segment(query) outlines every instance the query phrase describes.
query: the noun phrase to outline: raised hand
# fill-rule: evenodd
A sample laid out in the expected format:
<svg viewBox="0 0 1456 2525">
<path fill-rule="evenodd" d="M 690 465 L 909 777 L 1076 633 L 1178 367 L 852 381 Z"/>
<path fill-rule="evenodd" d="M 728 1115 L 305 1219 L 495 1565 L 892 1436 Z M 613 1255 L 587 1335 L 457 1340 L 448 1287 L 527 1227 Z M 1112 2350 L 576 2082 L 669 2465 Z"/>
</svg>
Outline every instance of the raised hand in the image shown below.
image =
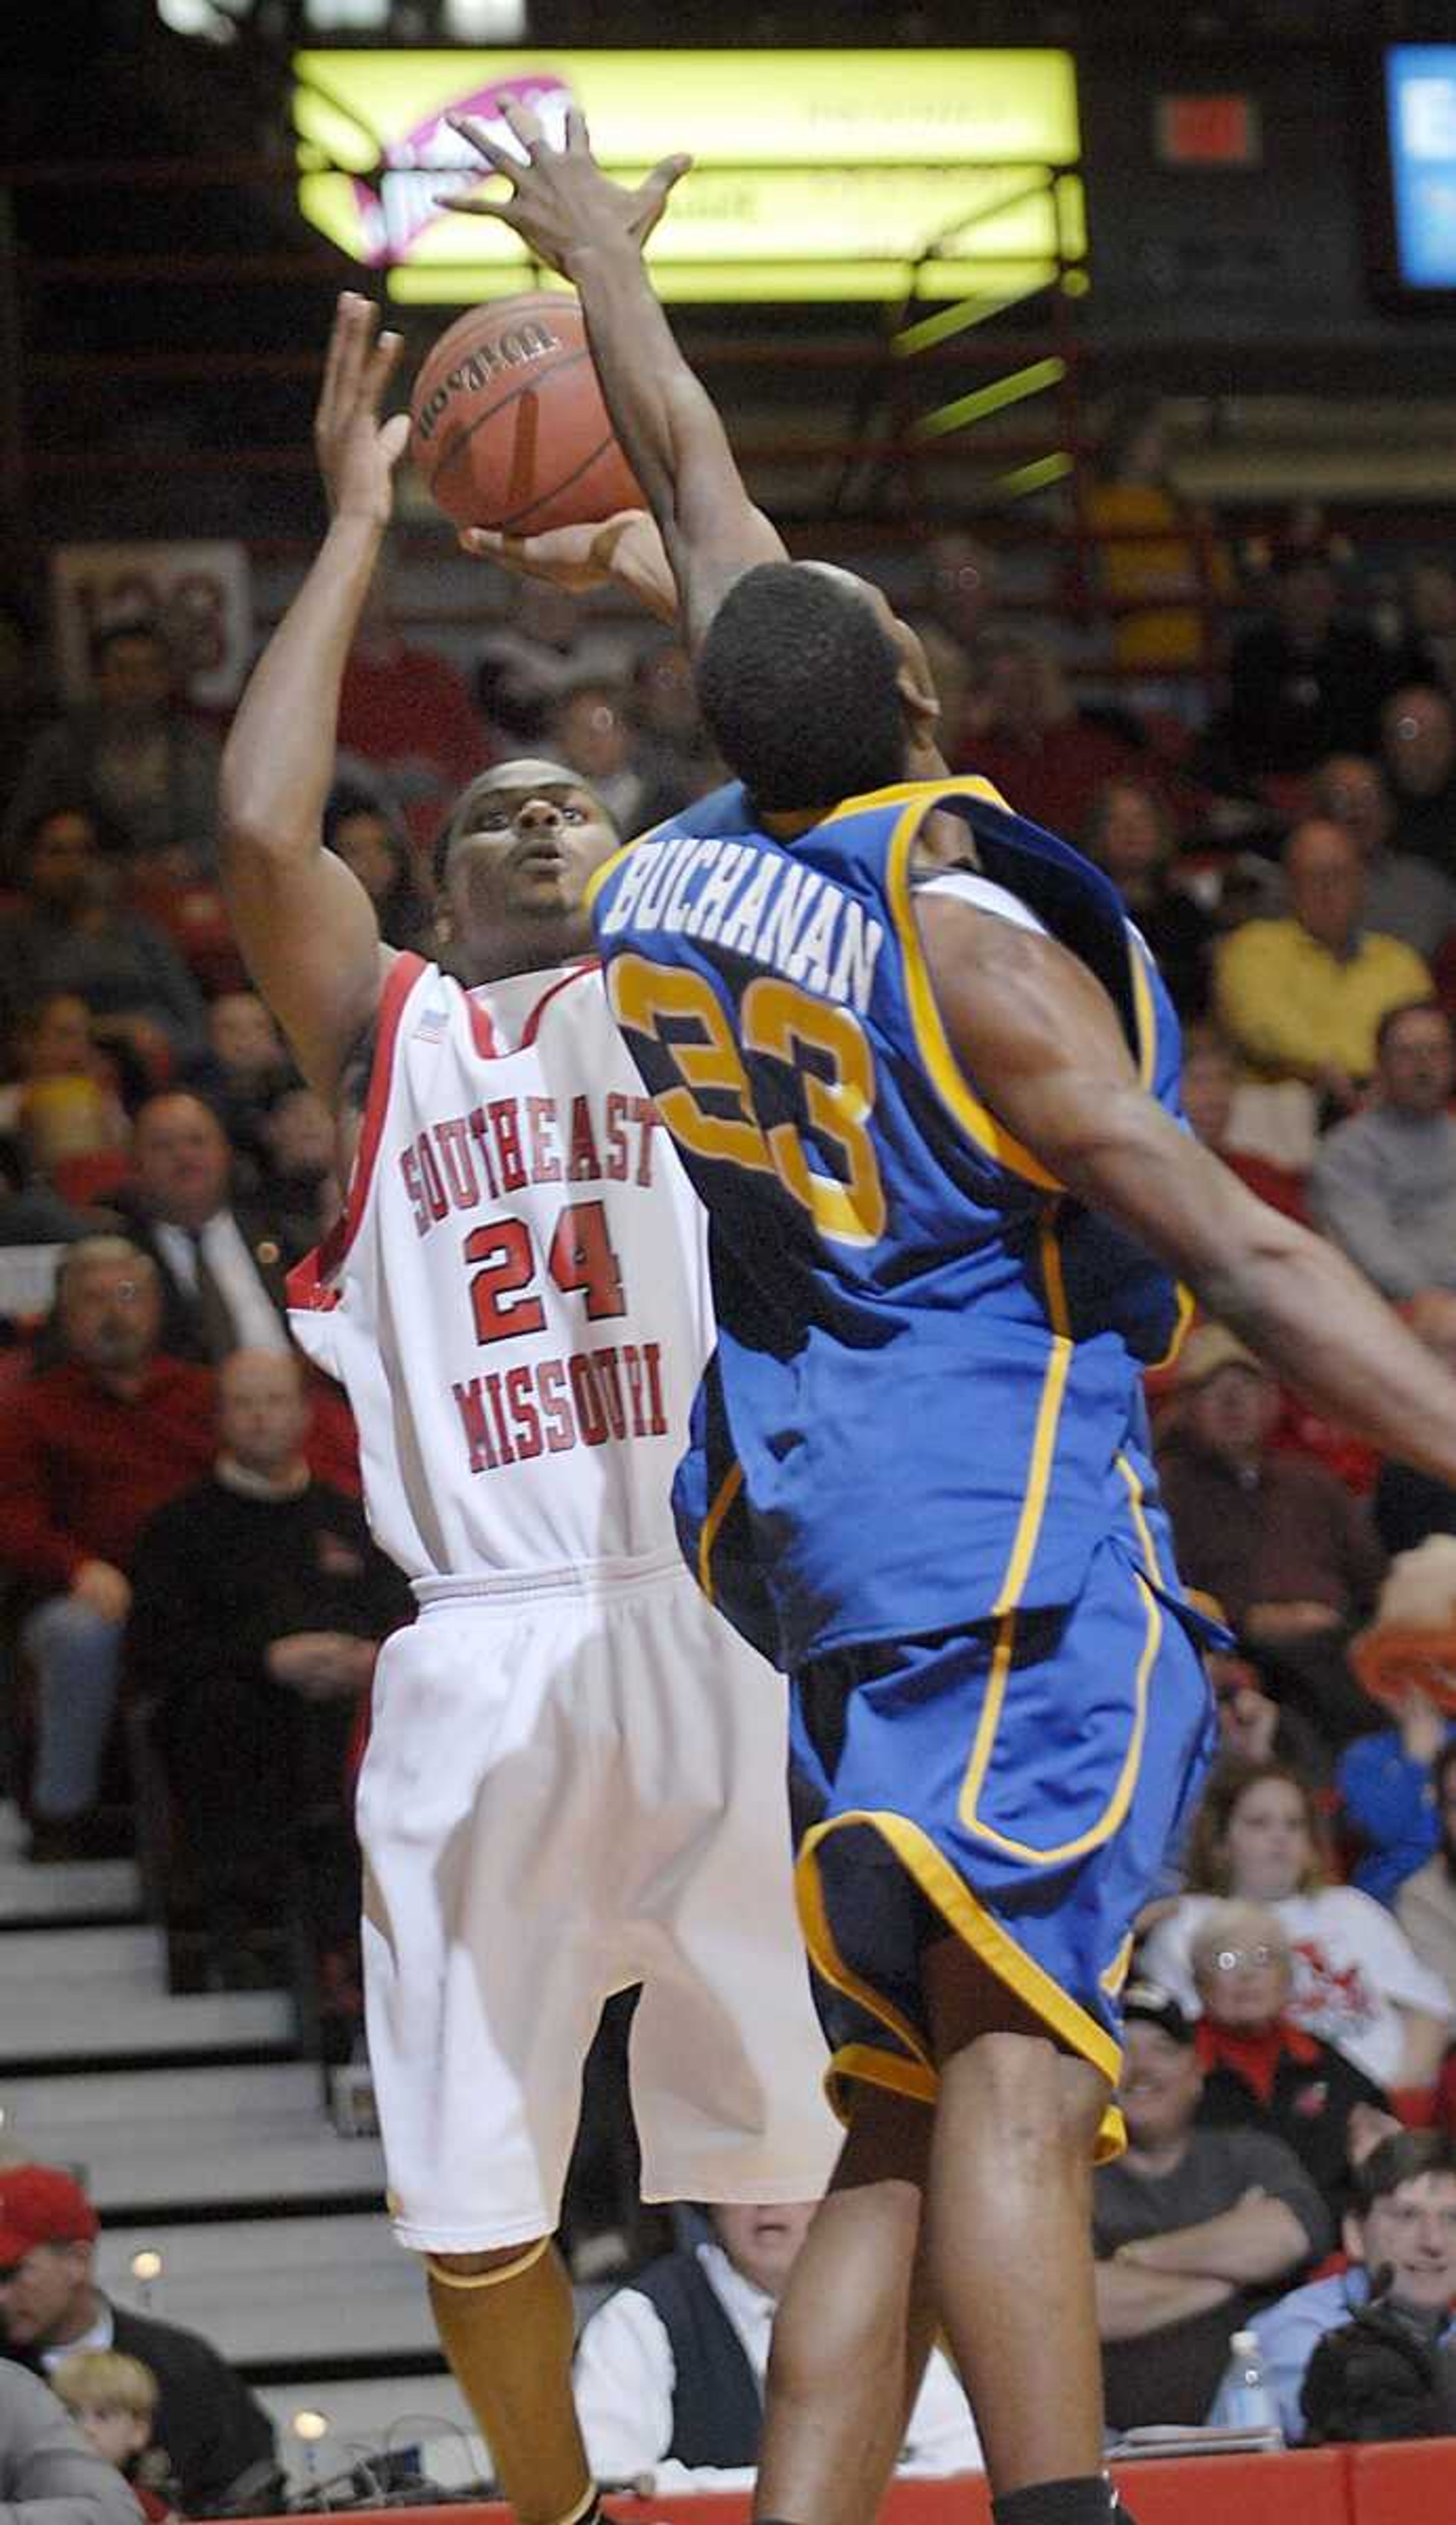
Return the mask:
<svg viewBox="0 0 1456 2525">
<path fill-rule="evenodd" d="M 315 447 L 330 512 L 386 523 L 392 507 L 391 473 L 409 438 L 410 422 L 407 413 L 379 421 L 379 406 L 401 350 L 401 336 L 392 332 L 377 333 L 378 312 L 369 300 L 347 291 L 339 297 L 326 356 L 325 375 L 314 422 Z"/>
<path fill-rule="evenodd" d="M 467 215 L 496 219 L 520 235 L 535 259 L 571 278 L 573 256 L 617 235 L 640 249 L 660 220 L 674 187 L 692 162 L 680 154 L 664 159 L 633 191 L 606 177 L 592 155 L 584 120 L 575 108 L 568 113 L 564 149 L 552 147 L 535 113 L 512 101 L 505 101 L 501 113 L 527 156 L 525 163 L 494 141 L 482 120 L 463 115 L 448 117 L 451 125 L 483 160 L 487 169 L 508 178 L 513 188 L 508 200 L 485 200 L 443 194 L 437 197 L 449 208 Z"/>
</svg>

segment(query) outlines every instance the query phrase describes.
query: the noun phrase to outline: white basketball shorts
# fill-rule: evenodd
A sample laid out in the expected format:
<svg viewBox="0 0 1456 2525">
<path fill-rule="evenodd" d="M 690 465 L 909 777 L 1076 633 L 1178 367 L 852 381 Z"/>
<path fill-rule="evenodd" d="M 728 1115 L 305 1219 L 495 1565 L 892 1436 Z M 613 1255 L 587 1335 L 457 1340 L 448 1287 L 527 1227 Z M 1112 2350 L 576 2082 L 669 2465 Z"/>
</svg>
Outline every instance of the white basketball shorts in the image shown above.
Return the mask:
<svg viewBox="0 0 1456 2525">
<path fill-rule="evenodd" d="M 358 1793 L 366 1869 L 364 1955 L 369 2040 L 398 2238 L 413 2250 L 480 2251 L 527 2242 L 555 2229 L 578 2113 L 582 2065 L 606 1998 L 640 1980 L 629 2066 L 645 2199 L 743 2203 L 815 2199 L 825 2186 L 840 2138 L 822 2093 L 825 2057 L 793 1910 L 785 1773 L 785 1686 L 703 1601 L 678 1557 L 489 1582 L 439 1581 L 422 1585 L 420 1619 L 386 1643 L 375 1676 L 373 1731 Z"/>
</svg>

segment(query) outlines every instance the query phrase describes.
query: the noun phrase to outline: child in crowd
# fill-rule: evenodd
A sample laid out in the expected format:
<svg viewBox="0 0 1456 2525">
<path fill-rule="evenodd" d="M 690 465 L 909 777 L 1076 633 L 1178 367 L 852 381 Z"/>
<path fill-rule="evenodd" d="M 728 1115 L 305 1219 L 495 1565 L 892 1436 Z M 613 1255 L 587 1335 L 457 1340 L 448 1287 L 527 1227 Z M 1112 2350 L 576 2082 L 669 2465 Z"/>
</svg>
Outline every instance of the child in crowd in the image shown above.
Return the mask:
<svg viewBox="0 0 1456 2525">
<path fill-rule="evenodd" d="M 75 2352 L 56 2367 L 50 2382 L 97 2454 L 116 2465 L 127 2481 L 149 2525 L 161 2525 L 176 2516 L 165 2451 L 151 2444 L 158 2398 L 158 2382 L 150 2367 L 138 2358 L 110 2349 Z"/>
</svg>

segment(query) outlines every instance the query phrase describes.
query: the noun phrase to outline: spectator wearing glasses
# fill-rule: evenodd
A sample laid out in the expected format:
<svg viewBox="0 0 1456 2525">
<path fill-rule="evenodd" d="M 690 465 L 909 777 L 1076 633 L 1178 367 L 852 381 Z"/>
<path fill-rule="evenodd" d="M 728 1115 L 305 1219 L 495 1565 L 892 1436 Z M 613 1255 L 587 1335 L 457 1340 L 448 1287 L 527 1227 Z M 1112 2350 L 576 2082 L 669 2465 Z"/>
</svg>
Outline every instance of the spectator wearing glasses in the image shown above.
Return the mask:
<svg viewBox="0 0 1456 2525">
<path fill-rule="evenodd" d="M 1352 2163 L 1398 2127 L 1383 2090 L 1333 2046 L 1293 2023 L 1285 2012 L 1293 1989 L 1293 1956 L 1289 1937 L 1275 1913 L 1256 1904 L 1219 1903 L 1204 1915 L 1191 1943 L 1191 1971 L 1202 2013 L 1194 2030 L 1194 2047 L 1204 2075 L 1197 2119 L 1207 2127 L 1263 2129 L 1292 2150 L 1335 2216 L 1347 2202 Z"/>
</svg>

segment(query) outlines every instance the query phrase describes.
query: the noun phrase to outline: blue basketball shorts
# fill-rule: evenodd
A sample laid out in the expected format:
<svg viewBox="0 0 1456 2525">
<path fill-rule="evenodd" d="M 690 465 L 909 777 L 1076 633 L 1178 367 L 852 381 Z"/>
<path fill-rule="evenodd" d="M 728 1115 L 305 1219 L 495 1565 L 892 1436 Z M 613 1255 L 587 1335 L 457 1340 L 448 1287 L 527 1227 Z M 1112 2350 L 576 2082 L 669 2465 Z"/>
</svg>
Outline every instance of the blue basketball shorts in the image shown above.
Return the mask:
<svg viewBox="0 0 1456 2525">
<path fill-rule="evenodd" d="M 1110 1539 L 1095 1550 L 1080 1596 L 1071 1607 L 1024 1611 L 934 1637 L 855 1646 L 809 1664 L 794 1681 L 792 1738 L 799 1909 L 831 2055 L 828 2092 L 842 2113 L 846 2087 L 856 2078 L 933 2102 L 937 2080 L 921 1990 L 921 1957 L 929 1942 L 958 1937 L 1062 2049 L 1083 2055 L 1115 2085 L 1121 2061 L 1120 1995 L 1131 1955 L 1132 1924 L 1197 1797 L 1213 1743 L 1212 1704 L 1200 1655 L 1173 1601 L 1148 1581 L 1123 1545 Z M 1100 2159 L 1125 2145 L 1121 2117 L 1110 2104 L 1097 2145 Z"/>
</svg>

